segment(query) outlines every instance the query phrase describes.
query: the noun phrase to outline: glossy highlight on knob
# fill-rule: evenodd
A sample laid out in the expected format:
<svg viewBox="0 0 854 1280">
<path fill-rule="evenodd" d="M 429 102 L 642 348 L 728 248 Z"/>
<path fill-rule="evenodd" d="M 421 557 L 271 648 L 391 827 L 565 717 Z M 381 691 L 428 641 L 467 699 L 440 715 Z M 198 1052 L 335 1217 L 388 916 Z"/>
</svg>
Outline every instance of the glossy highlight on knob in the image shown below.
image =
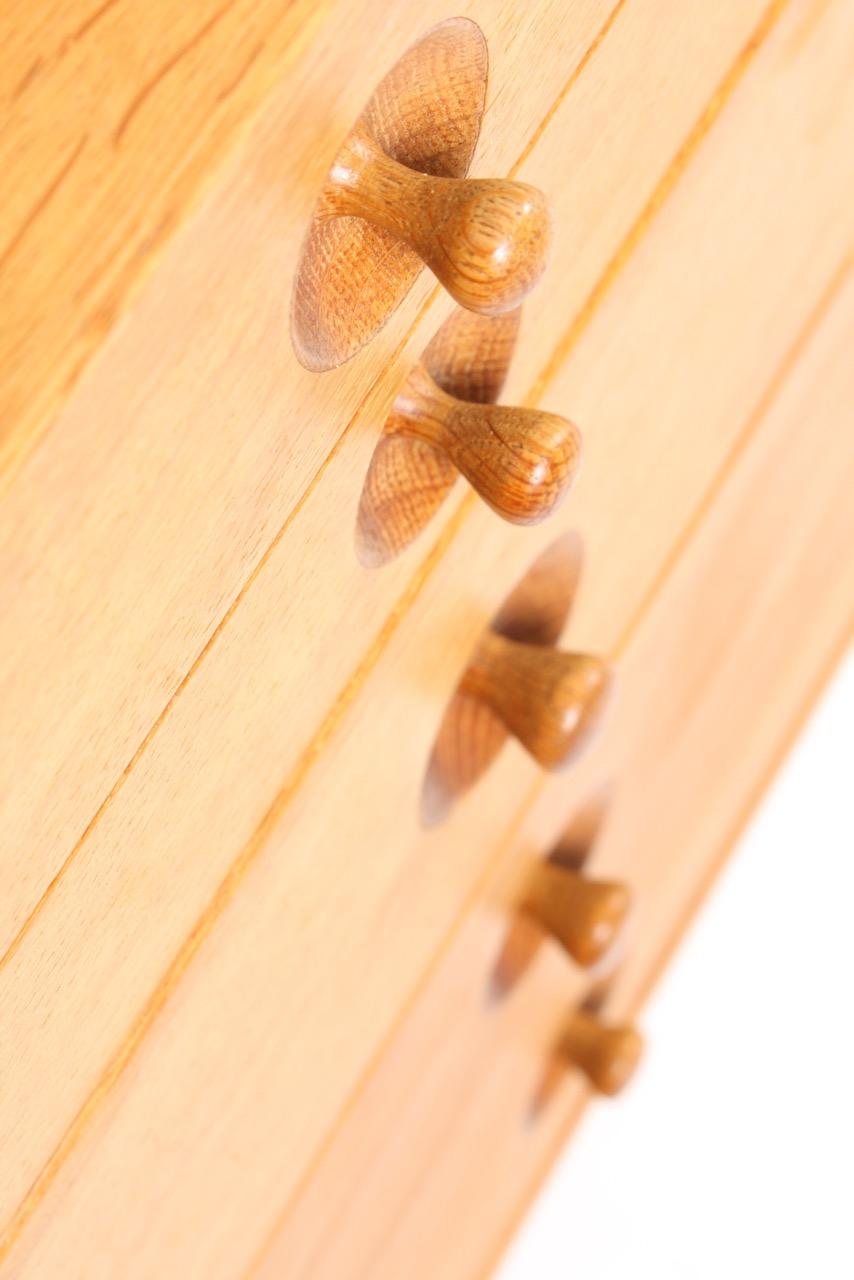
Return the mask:
<svg viewBox="0 0 854 1280">
<path fill-rule="evenodd" d="M 355 129 L 348 139 L 331 171 L 318 208 L 319 218 L 358 217 L 393 235 L 413 249 L 460 305 L 479 314 L 494 315 L 517 307 L 546 269 L 551 234 L 548 210 L 543 193 L 525 184 L 504 180 L 445 178 L 417 172 L 387 156 L 364 129 Z"/>
<path fill-rule="evenodd" d="M 637 1067 L 643 1052 L 643 1039 L 632 1026 L 606 1023 L 594 1014 L 579 1010 L 574 1014 L 561 1043 L 560 1056 L 584 1074 L 590 1083 L 598 1092 L 608 1096 L 615 1096 L 628 1084 Z"/>
<path fill-rule="evenodd" d="M 631 894 L 625 884 L 588 878 L 579 872 L 549 861 L 538 864 L 527 887 L 522 905 L 522 911 L 560 944 L 577 964 L 586 967 L 596 964 L 612 947 L 627 917 L 631 901 Z"/>
<path fill-rule="evenodd" d="M 543 768 L 554 770 L 566 765 L 587 740 L 599 722 L 610 686 L 610 670 L 602 660 L 588 655 L 564 652 L 541 645 L 520 643 L 489 629 L 482 637 L 460 686 L 461 692 L 484 702 Z"/>
</svg>

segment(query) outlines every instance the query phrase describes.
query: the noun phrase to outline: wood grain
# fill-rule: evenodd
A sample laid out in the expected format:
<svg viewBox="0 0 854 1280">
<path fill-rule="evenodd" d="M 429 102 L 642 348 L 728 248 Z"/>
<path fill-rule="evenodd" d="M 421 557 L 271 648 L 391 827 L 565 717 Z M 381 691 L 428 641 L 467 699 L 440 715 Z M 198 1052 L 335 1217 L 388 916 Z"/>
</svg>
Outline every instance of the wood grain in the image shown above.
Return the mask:
<svg viewBox="0 0 854 1280">
<path fill-rule="evenodd" d="M 385 430 L 391 435 L 422 441 L 444 453 L 494 511 L 514 524 L 535 523 L 547 517 L 564 498 L 580 463 L 581 443 L 577 428 L 561 416 L 539 410 L 491 405 L 478 405 L 452 397 L 436 384 L 420 362 L 411 372 L 394 402 Z"/>
<path fill-rule="evenodd" d="M 570 779 L 536 784 L 523 817 L 497 847 L 471 903 L 331 1134 L 298 1195 L 287 1204 L 249 1272 L 257 1280 L 351 1277 L 446 1276 L 452 1280 L 484 1275 L 590 1093 L 567 1074 L 533 1124 L 530 1110 L 571 1001 L 582 998 L 588 979 L 565 963 L 558 948 L 542 948 L 522 981 L 500 1005 L 483 998 L 526 880 L 567 822 L 606 786 L 610 799 L 586 864 L 593 874 L 627 878 L 636 888 L 636 911 L 612 1008 L 625 1016 L 637 1010 L 787 745 L 850 629 L 852 576 L 843 552 L 854 532 L 844 498 L 853 463 L 843 438 L 854 393 L 854 369 L 848 355 L 854 318 L 854 287 L 849 280 L 687 538 L 681 556 L 623 652 L 624 693 L 602 742 Z M 805 466 L 813 481 L 806 494 L 802 482 Z"/>
<path fill-rule="evenodd" d="M 467 504 L 452 564 L 440 559 L 380 638 L 386 657 L 372 678 L 363 667 L 349 714 L 327 723 L 318 750 L 280 789 L 219 889 L 215 882 L 251 814 L 227 772 L 247 747 L 248 705 L 268 713 L 261 750 L 251 749 L 261 806 L 265 786 L 275 792 L 281 725 L 282 636 L 285 600 L 307 598 L 271 571 L 229 620 L 229 639 L 169 715 L 170 735 L 144 756 L 14 957 L 4 1006 L 26 1037 L 29 1069 L 9 1110 L 21 1157 L 59 1145 L 24 1209 L 34 1211 L 70 1152 L 74 1168 L 118 1123 L 149 1126 L 121 1150 L 144 1154 L 171 1125 L 158 1109 L 179 1107 L 185 1144 L 175 1153 L 187 1199 L 165 1173 L 138 1212 L 192 1249 L 204 1235 L 212 1266 L 231 1266 L 224 1249 L 240 1248 L 247 1236 L 234 1226 L 269 1214 L 271 1194 L 299 1169 L 440 939 L 441 925 L 469 890 L 518 798 L 526 769 L 516 757 L 497 769 L 478 805 L 459 812 L 453 851 L 414 826 L 417 786 L 438 709 L 458 675 L 457 663 L 497 604 L 500 587 L 546 541 L 542 530 L 510 536 Z M 847 14 L 839 7 L 793 59 L 786 24 L 769 38 L 670 201 L 561 372 L 578 391 L 596 382 L 604 452 L 575 511 L 591 546 L 611 542 L 613 554 L 595 560 L 575 620 L 576 632 L 612 649 L 655 584 L 655 576 L 737 442 L 759 394 L 833 272 L 845 220 L 835 201 L 850 179 L 842 164 L 849 106 L 834 74 L 846 57 Z M 37 1058 L 81 1021 L 88 1027 L 87 1054 L 46 1096 L 26 1100 Z M 747 163 L 763 207 L 775 207 L 774 235 L 746 219 L 733 179 Z M 124 1013 L 151 988 L 152 977 L 182 937 L 188 940 L 110 1060 L 123 1018 L 109 992 L 119 992 Z M 368 742 L 392 742 L 404 785 L 392 812 Z M 249 1175 L 223 1195 L 219 1142 L 253 1151 Z M 283 1130 L 268 1124 L 279 1100 L 299 1093 L 309 1054 L 313 1087 Z M 800 102 L 807 90 L 819 113 L 825 91 L 836 109 L 818 147 Z M 189 774 L 208 789 L 173 800 L 176 752 L 196 751 Z M 697 257 L 696 226 L 707 214 L 712 190 L 716 212 L 715 253 Z M 77 956 L 78 986 L 65 962 L 62 992 L 50 989 L 51 960 L 60 938 L 61 954 Z M 300 1007 L 287 1012 L 288 991 L 275 985 L 296 967 L 318 981 L 289 991 Z M 791 184 L 808 180 L 820 198 L 806 206 L 782 199 Z M 641 421 L 643 446 L 624 469 L 607 467 L 607 457 L 624 457 Z M 193 925 L 188 909 L 213 889 L 215 901 Z M 215 1056 L 217 1071 L 201 1082 L 198 1054 Z M 98 913 L 97 949 L 88 946 L 87 912 Z M 657 521 L 625 517 L 646 503 L 659 511 Z M 602 360 L 610 362 L 611 396 L 601 395 Z M 298 1021 L 301 1045 L 278 1038 Z M 72 946 L 60 922 L 73 920 L 80 932 Z M 778 150 L 767 143 L 771 123 L 782 126 Z M 83 1102 L 79 1117 L 62 1136 L 66 1116 Z M 204 963 L 184 972 L 204 942 Z M 87 1077 L 101 1082 L 88 1103 Z M 198 850 L 200 814 L 208 840 Z M 157 903 L 157 936 L 147 927 Z M 330 787 L 342 802 L 329 807 Z"/>
<path fill-rule="evenodd" d="M 312 216 L 296 273 L 291 314 L 292 338 L 298 358 L 306 367 L 320 371 L 340 365 L 373 338 L 405 296 L 422 268 L 417 246 L 424 241 L 429 258 L 438 247 L 423 224 L 420 203 L 432 187 L 424 175 L 460 181 L 469 168 L 480 129 L 486 98 L 488 53 L 483 34 L 475 23 L 461 18 L 447 20 L 421 36 L 383 77 L 340 149 L 325 180 Z M 388 221 L 396 205 L 407 201 L 407 192 L 418 203 L 398 209 L 398 216 L 408 213 L 410 226 Z M 347 217 L 348 210 L 365 216 Z"/>
<path fill-rule="evenodd" d="M 255 234 L 277 204 L 282 165 L 279 137 L 296 129 L 293 103 L 269 121 L 246 168 L 169 255 L 122 333 L 81 385 L 63 420 L 0 507 L 6 634 L 1 652 L 0 740 L 15 744 L 0 757 L 0 831 L 4 848 L 21 851 L 0 909 L 0 940 L 5 948 L 126 781 L 230 623 L 231 618 L 271 562 L 291 558 L 298 585 L 306 545 L 324 549 L 315 572 L 327 586 L 301 602 L 300 633 L 315 639 L 315 652 L 295 644 L 282 677 L 291 681 L 286 737 L 257 781 L 267 796 L 308 745 L 384 617 L 395 616 L 421 559 L 404 557 L 377 576 L 353 567 L 351 542 L 358 490 L 396 389 L 437 325 L 435 317 L 391 360 L 396 316 L 370 351 L 383 371 L 366 397 L 357 362 L 322 379 L 269 359 L 285 315 L 265 286 L 290 244 L 295 258 L 304 224 L 295 206 L 292 243 Z M 576 79 L 583 24 L 563 24 L 552 46 L 561 74 L 546 60 L 533 88 L 537 95 L 569 75 L 569 87 L 520 172 L 548 188 L 564 231 L 511 375 L 510 397 L 517 400 L 551 362 L 562 319 L 575 331 L 579 307 L 587 324 L 593 313 L 585 301 L 627 235 L 635 239 L 660 180 L 672 187 L 668 162 L 690 133 L 695 147 L 713 121 L 705 104 L 717 87 L 763 9 L 733 2 L 716 7 L 710 28 L 687 6 L 668 27 L 668 43 L 660 42 L 661 15 L 653 8 L 626 6 Z M 548 8 L 538 23 L 491 40 L 494 82 L 505 83 L 483 158 L 496 161 L 518 131 L 520 67 L 550 30 Z M 212 400 L 204 370 L 221 368 L 224 348 L 231 356 Z M 576 157 L 577 183 L 554 185 L 570 153 Z M 547 403 L 574 413 L 573 396 L 557 388 Z M 301 92 L 322 96 L 322 61 Z M 288 588 L 278 626 L 285 626 L 285 610 L 306 593 L 297 585 Z M 317 138 L 308 156 L 297 154 L 293 165 L 317 165 Z"/>
</svg>

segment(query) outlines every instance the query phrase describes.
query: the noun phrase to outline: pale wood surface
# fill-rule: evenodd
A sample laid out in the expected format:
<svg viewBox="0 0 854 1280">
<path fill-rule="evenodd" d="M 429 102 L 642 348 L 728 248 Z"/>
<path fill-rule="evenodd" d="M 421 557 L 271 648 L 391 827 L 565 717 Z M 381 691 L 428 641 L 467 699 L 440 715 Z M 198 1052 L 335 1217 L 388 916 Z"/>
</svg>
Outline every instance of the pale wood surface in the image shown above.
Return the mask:
<svg viewBox="0 0 854 1280">
<path fill-rule="evenodd" d="M 608 812 L 588 865 L 597 873 L 624 879 L 636 887 L 636 904 L 613 1010 L 635 1010 L 702 892 L 815 691 L 851 622 L 854 570 L 847 553 L 854 540 L 854 516 L 844 498 L 854 476 L 849 432 L 854 393 L 850 345 L 854 322 L 854 284 L 850 279 L 719 489 L 712 512 L 690 538 L 678 565 L 622 655 L 623 693 L 606 736 L 573 778 L 537 786 L 509 840 L 377 1066 L 351 1101 L 309 1178 L 262 1249 L 251 1274 L 261 1277 L 462 1277 L 484 1274 L 542 1168 L 587 1097 L 578 1079 L 567 1079 L 538 1118 L 531 1115 L 548 1056 L 559 1038 L 570 1003 L 590 981 L 566 964 L 555 946 L 541 948 L 532 966 L 501 1005 L 485 998 L 528 873 L 588 796 L 609 792 Z M 571 1274 L 571 1206 L 567 1206 L 567 1268 Z M 725 1011 L 709 1009 L 724 1034 Z"/>
<path fill-rule="evenodd" d="M 0 306 L 4 324 L 0 403 L 0 475 L 18 467 L 52 421 L 85 364 L 127 308 L 153 260 L 249 119 L 327 19 L 334 25 L 343 5 L 305 0 L 243 0 L 177 5 L 161 0 L 129 5 L 115 0 L 3 0 L 0 69 L 4 115 L 0 152 L 4 186 L 0 247 Z"/>
<path fill-rule="evenodd" d="M 379 430 L 399 384 L 444 315 L 442 308 L 415 324 L 432 288 L 427 274 L 363 358 L 321 378 L 300 368 L 290 347 L 288 319 L 293 272 L 314 199 L 341 137 L 380 76 L 426 24 L 445 15 L 438 0 L 393 6 L 365 1 L 337 6 L 338 20 L 323 25 L 295 68 L 290 66 L 257 127 L 213 188 L 209 199 L 176 235 L 136 308 L 110 339 L 0 507 L 0 586 L 4 623 L 0 669 L 0 846 L 13 851 L 14 883 L 0 905 L 0 949 L 4 950 L 61 867 L 247 586 L 277 545 L 317 548 L 310 578 L 324 584 L 320 599 L 340 602 L 342 617 L 362 598 L 371 623 L 384 616 L 413 573 L 412 561 L 381 581 L 353 569 L 352 543 L 358 495 Z M 492 70 L 485 128 L 475 162 L 476 172 L 506 172 L 537 136 L 540 121 L 566 88 L 611 11 L 605 0 L 589 0 L 567 25 L 559 0 L 545 0 L 530 23 L 517 24 L 506 5 L 469 4 L 489 36 Z M 301 726 L 296 706 L 292 711 L 292 749 L 298 754 L 365 648 L 361 620 L 342 629 L 336 620 L 328 648 L 316 637 L 309 694 L 319 698 Z M 329 517 L 321 542 L 297 516 L 313 491 L 322 490 Z M 654 179 L 640 164 L 632 171 L 638 200 Z M 611 190 L 620 167 L 615 155 L 599 172 Z M 342 435 L 349 445 L 332 478 L 327 474 Z M 658 155 L 663 165 L 681 133 L 676 125 Z M 589 223 L 600 215 L 587 194 L 581 204 Z M 600 250 L 588 268 L 594 280 L 605 260 Z M 584 297 L 584 279 L 578 277 L 570 306 Z"/>
<path fill-rule="evenodd" d="M 406 593 L 307 755 L 287 757 L 300 713 L 316 724 L 328 702 L 328 686 L 312 706 L 294 707 L 293 684 L 317 667 L 319 636 L 339 638 L 342 622 L 327 615 L 339 587 L 329 564 L 330 597 L 313 601 L 305 549 L 323 545 L 344 565 L 345 541 L 335 542 L 342 502 L 358 498 L 346 437 L 316 492 L 302 507 L 299 544 L 280 540 L 224 629 L 29 930 L 7 968 L 4 1005 L 23 1051 L 8 1094 L 9 1213 L 55 1149 L 57 1154 L 24 1210 L 32 1211 L 69 1153 L 68 1177 L 85 1165 L 92 1170 L 91 1205 L 101 1186 L 120 1184 L 107 1173 L 117 1117 L 123 1134 L 141 1124 L 116 1177 L 139 1178 L 139 1161 L 167 1162 L 134 1203 L 172 1243 L 225 1273 L 271 1214 L 326 1128 L 486 862 L 531 773 L 509 752 L 453 829 L 428 837 L 416 829 L 417 789 L 443 700 L 455 683 L 464 654 L 512 580 L 552 533 L 505 530 L 470 501 L 457 510 L 451 559 L 442 544 L 413 579 L 414 556 L 400 561 Z M 647 233 L 576 341 L 561 342 L 547 368 L 557 403 L 582 401 L 591 420 L 586 468 L 571 512 L 589 543 L 588 577 L 575 620 L 577 637 L 611 651 L 641 606 L 784 357 L 847 250 L 851 100 L 841 69 L 850 55 L 851 19 L 839 3 L 804 37 L 804 10 L 797 4 L 708 109 L 643 228 Z M 342 615 L 364 645 L 385 599 L 347 565 L 358 594 Z M 642 60 L 631 27 L 613 54 L 614 102 L 626 95 L 625 60 L 634 53 L 649 79 L 651 46 Z M 552 167 L 566 145 L 568 124 L 558 110 L 533 154 Z M 390 745 L 404 782 L 392 806 L 371 743 Z M 237 887 L 241 891 L 173 999 L 172 988 Z M 271 1132 L 267 1107 L 300 1096 L 286 1129 Z M 587 67 L 595 68 L 638 8 L 627 7 Z M 253 1154 L 236 1187 L 221 1185 L 237 1149 Z M 744 182 L 755 208 L 774 210 L 767 226 L 745 216 Z M 234 857 L 235 868 L 206 915 L 198 917 Z M 697 66 L 681 85 L 696 110 Z M 315 975 L 302 987 L 276 985 L 295 972 Z M 735 41 L 712 80 L 713 88 L 739 50 Z M 684 138 L 694 112 L 673 133 L 669 155 Z M 810 189 L 811 201 L 791 201 L 791 189 Z M 558 308 L 544 284 L 545 318 Z M 218 1067 L 212 1077 L 198 1065 L 209 1057 Z M 186 939 L 164 982 L 154 986 Z"/>
<path fill-rule="evenodd" d="M 551 225 L 543 192 L 503 178 L 466 178 L 485 106 L 487 50 L 482 30 L 468 19 L 452 18 L 431 29 L 406 52 L 380 84 L 335 156 L 317 203 L 296 276 L 291 329 L 295 352 L 307 368 L 321 371 L 336 367 L 369 343 L 410 288 L 423 261 L 457 302 L 480 314 L 492 315 L 517 307 L 546 269 Z"/>
<path fill-rule="evenodd" d="M 627 883 L 601 880 L 561 864 L 543 859 L 529 879 L 518 904 L 523 911 L 527 933 L 536 930 L 538 944 L 547 937 L 564 948 L 568 955 L 583 967 L 590 967 L 602 959 L 617 944 L 631 906 L 632 892 Z M 508 968 L 508 981 L 516 976 L 514 969 Z"/>
</svg>

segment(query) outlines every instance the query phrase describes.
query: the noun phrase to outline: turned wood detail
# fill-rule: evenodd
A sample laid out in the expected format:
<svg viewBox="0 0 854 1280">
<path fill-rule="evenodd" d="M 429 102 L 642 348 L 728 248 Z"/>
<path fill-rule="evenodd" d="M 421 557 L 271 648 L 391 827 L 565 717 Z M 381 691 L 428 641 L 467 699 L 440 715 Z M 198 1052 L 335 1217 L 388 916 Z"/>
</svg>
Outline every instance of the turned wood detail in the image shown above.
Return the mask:
<svg viewBox="0 0 854 1280">
<path fill-rule="evenodd" d="M 527 184 L 504 180 L 447 178 L 418 172 L 389 157 L 363 127 L 355 128 L 340 151 L 324 187 L 316 214 L 317 218 L 358 217 L 396 237 L 413 249 L 460 305 L 479 314 L 494 315 L 517 307 L 545 270 L 550 242 L 550 221 L 544 194 Z"/>
<path fill-rule="evenodd" d="M 431 826 L 445 819 L 453 803 L 478 782 L 512 733 L 546 769 L 567 763 L 592 737 L 606 709 L 612 681 L 611 667 L 601 659 L 555 649 L 577 589 L 584 552 L 579 534 L 570 531 L 560 536 L 541 554 L 505 600 L 479 641 L 443 716 L 426 771 L 421 799 L 421 812 L 424 823 Z"/>
<path fill-rule="evenodd" d="M 556 770 L 566 765 L 586 741 L 600 720 L 610 683 L 610 670 L 600 658 L 512 640 L 489 629 L 483 635 L 461 682 L 460 692 L 486 704 L 543 769 Z"/>
<path fill-rule="evenodd" d="M 608 1096 L 615 1096 L 629 1083 L 639 1063 L 644 1047 L 641 1035 L 631 1025 L 606 1023 L 599 1016 L 579 1009 L 574 1013 L 562 1039 L 559 1052 L 561 1059 L 581 1071 L 596 1091 Z"/>
<path fill-rule="evenodd" d="M 488 66 L 486 42 L 476 23 L 456 17 L 437 25 L 406 51 L 376 89 L 334 159 L 315 205 L 298 265 L 293 294 L 291 329 L 296 358 L 306 367 L 317 372 L 339 366 L 371 340 L 404 298 L 425 264 L 461 306 L 482 315 L 498 315 L 516 307 L 545 270 L 551 238 L 550 219 L 544 196 L 533 187 L 507 179 L 466 179 L 484 111 Z"/>
<path fill-rule="evenodd" d="M 631 903 L 631 893 L 623 883 L 588 878 L 580 872 L 551 861 L 537 864 L 526 886 L 521 905 L 521 913 L 558 942 L 575 962 L 584 967 L 593 966 L 610 950 L 625 922 Z"/>
<path fill-rule="evenodd" d="M 422 441 L 443 452 L 493 510 L 508 521 L 521 524 L 537 523 L 551 513 L 565 494 L 577 468 L 580 452 L 580 437 L 576 426 L 558 415 L 534 409 L 468 402 L 449 395 L 435 381 L 420 362 L 411 372 L 395 402 L 386 429 L 388 433 Z"/>
</svg>

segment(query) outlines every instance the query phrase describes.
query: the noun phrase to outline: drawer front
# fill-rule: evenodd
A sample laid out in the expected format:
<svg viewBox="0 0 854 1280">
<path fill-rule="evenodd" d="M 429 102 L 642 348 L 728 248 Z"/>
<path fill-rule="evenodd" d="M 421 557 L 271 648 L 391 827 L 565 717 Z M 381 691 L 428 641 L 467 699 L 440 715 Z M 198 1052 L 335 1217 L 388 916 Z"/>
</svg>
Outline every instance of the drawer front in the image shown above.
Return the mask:
<svg viewBox="0 0 854 1280">
<path fill-rule="evenodd" d="M 543 187 L 561 230 L 551 271 L 527 307 L 507 397 L 568 413 L 584 426 L 585 465 L 573 497 L 554 521 L 532 530 L 507 529 L 460 487 L 424 538 L 380 572 L 358 567 L 352 541 L 361 484 L 393 394 L 449 308 L 424 279 L 365 357 L 317 382 L 284 351 L 284 288 L 271 299 L 268 283 L 293 261 L 319 183 L 345 122 L 324 120 L 295 135 L 294 169 L 282 169 L 281 138 L 322 94 L 331 52 L 352 28 L 313 32 L 299 66 L 159 264 L 147 289 L 74 392 L 54 429 L 11 483 L 0 512 L 12 586 L 1 725 L 14 737 L 1 822 L 13 889 L 3 907 L 2 1042 L 15 1045 L 0 1100 L 0 1144 L 9 1155 L 0 1185 L 5 1247 L 21 1274 L 79 1256 L 81 1273 L 239 1275 L 256 1254 L 463 911 L 480 889 L 538 774 L 513 743 L 445 826 L 426 832 L 418 817 L 423 777 L 442 714 L 478 637 L 514 582 L 561 531 L 582 532 L 586 566 L 566 642 L 624 663 L 746 444 L 786 368 L 835 300 L 850 234 L 852 88 L 842 72 L 854 32 L 842 0 L 810 25 L 807 4 L 673 6 L 585 4 L 567 25 L 563 6 L 543 4 L 523 31 L 478 8 L 494 53 L 492 98 L 479 161 Z M 380 41 L 377 14 L 354 42 L 372 82 L 433 14 L 405 12 Z M 536 1052 L 523 1045 L 505 1090 L 521 1098 L 553 1026 L 544 1001 L 531 1019 Z M 632 788 L 630 760 L 653 751 L 616 711 L 607 756 Z M 817 612 L 823 630 L 802 661 L 814 676 L 836 620 Z M 675 653 L 692 619 L 677 612 L 661 654 Z M 522 1031 L 531 1018 L 520 986 L 507 1018 Z M 495 945 L 495 924 L 473 944 L 475 960 Z M 649 929 L 650 947 L 661 945 L 666 912 Z M 353 115 L 370 85 L 347 88 Z M 21 757 L 33 761 L 24 787 L 15 785 Z M 294 175 L 282 214 L 282 175 Z"/>
</svg>

